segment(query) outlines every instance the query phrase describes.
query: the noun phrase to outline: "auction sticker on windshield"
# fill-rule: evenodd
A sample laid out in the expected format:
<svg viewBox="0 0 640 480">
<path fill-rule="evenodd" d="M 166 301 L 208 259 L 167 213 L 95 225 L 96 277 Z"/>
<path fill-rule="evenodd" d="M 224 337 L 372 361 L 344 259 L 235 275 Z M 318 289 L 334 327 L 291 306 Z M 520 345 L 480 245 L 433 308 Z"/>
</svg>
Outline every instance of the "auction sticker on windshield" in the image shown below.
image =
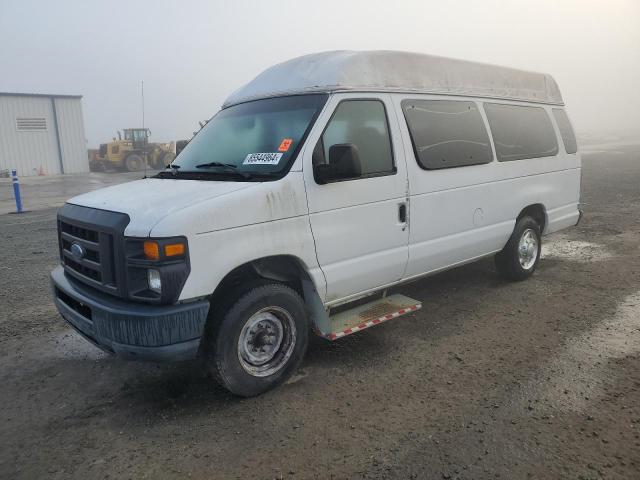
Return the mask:
<svg viewBox="0 0 640 480">
<path fill-rule="evenodd" d="M 283 139 L 278 149 L 279 152 L 284 152 L 288 151 L 290 147 L 293 142 L 293 139 L 289 138 L 284 138 L 286 139 Z"/>
<path fill-rule="evenodd" d="M 247 155 L 243 162 L 244 165 L 277 165 L 283 155 L 282 153 L 252 153 Z"/>
</svg>

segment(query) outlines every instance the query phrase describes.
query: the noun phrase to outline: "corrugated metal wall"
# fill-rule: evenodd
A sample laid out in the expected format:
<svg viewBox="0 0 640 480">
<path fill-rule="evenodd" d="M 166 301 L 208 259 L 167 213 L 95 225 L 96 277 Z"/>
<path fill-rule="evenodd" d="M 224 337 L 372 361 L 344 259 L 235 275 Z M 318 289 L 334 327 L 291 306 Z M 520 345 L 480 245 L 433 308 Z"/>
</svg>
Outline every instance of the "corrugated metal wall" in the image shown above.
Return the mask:
<svg viewBox="0 0 640 480">
<path fill-rule="evenodd" d="M 50 98 L 42 97 L 22 97 L 0 96 L 0 169 L 10 169 L 15 168 L 20 176 L 37 175 L 40 171 L 49 174 L 56 174 L 61 173 L 54 122 Z M 18 131 L 16 121 L 17 117 L 42 117 L 46 119 L 46 130 L 32 131 Z"/>
<path fill-rule="evenodd" d="M 9 95 L 0 95 L 0 170 L 15 168 L 20 176 L 45 174 L 76 173 L 89 171 L 81 102 L 81 98 L 64 98 L 43 96 Z M 46 130 L 17 130 L 17 118 L 46 118 Z M 59 147 L 56 132 L 56 119 L 60 142 Z M 54 116 L 54 105 L 54 101 L 57 120 Z"/>
<path fill-rule="evenodd" d="M 55 108 L 57 115 L 60 138 L 60 144 L 64 168 L 64 173 L 80 173 L 89 171 L 85 133 L 84 126 L 81 103 L 81 99 L 69 98 L 54 98 Z"/>
</svg>

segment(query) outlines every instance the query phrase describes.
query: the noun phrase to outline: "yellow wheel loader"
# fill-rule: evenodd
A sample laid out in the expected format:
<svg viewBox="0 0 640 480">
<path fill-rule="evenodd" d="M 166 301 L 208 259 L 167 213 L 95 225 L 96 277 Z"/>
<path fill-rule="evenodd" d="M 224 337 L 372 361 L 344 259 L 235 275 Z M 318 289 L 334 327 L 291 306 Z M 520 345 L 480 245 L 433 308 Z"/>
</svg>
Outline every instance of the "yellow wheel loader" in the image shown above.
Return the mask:
<svg viewBox="0 0 640 480">
<path fill-rule="evenodd" d="M 97 154 L 90 159 L 90 166 L 92 171 L 102 171 L 114 169 L 128 171 L 139 171 L 144 169 L 146 160 L 148 169 L 162 169 L 175 158 L 175 149 L 174 142 L 166 143 L 149 143 L 148 139 L 151 133 L 149 129 L 143 128 L 128 128 L 123 130 L 124 136 L 118 130 L 118 139 L 106 144 L 101 144 Z"/>
</svg>

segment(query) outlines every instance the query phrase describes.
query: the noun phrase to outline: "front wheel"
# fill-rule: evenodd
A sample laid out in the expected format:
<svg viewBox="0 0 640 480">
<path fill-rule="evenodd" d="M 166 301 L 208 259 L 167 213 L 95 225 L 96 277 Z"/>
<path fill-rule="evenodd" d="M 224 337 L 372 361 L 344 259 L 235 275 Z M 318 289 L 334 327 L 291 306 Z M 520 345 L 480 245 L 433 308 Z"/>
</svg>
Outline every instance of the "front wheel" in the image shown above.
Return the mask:
<svg viewBox="0 0 640 480">
<path fill-rule="evenodd" d="M 125 170 L 130 172 L 139 171 L 143 169 L 144 165 L 144 159 L 140 155 L 134 154 L 129 154 L 126 158 L 124 162 Z"/>
<path fill-rule="evenodd" d="M 499 274 L 506 279 L 516 281 L 524 280 L 533 274 L 540 260 L 541 248 L 541 232 L 540 225 L 531 217 L 526 216 L 521 218 L 517 221 L 513 232 L 503 250 L 495 255 L 495 263 Z"/>
<path fill-rule="evenodd" d="M 283 284 L 273 283 L 256 287 L 238 295 L 226 312 L 220 312 L 219 318 L 210 319 L 215 323 L 209 360 L 215 375 L 223 386 L 236 395 L 248 397 L 261 394 L 285 381 L 296 369 L 305 354 L 308 342 L 308 323 L 303 301 L 297 292 Z"/>
</svg>

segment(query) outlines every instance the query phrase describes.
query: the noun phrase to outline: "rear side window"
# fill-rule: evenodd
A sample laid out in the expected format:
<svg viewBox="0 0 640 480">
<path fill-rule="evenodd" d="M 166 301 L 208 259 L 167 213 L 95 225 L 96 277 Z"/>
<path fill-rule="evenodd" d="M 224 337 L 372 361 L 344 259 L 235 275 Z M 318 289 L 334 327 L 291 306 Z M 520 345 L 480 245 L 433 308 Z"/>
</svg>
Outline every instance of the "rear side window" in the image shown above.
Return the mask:
<svg viewBox="0 0 640 480">
<path fill-rule="evenodd" d="M 441 100 L 408 100 L 402 100 L 402 107 L 411 137 L 417 162 L 424 169 L 440 169 L 489 163 L 493 160 L 489 138 L 480 113 L 474 102 Z"/>
<path fill-rule="evenodd" d="M 570 121 L 564 109 L 553 108 L 552 111 L 557 124 L 565 147 L 566 153 L 572 154 L 577 152 L 577 141 Z"/>
<path fill-rule="evenodd" d="M 488 119 L 496 150 L 496 154 L 499 161 L 509 161 L 558 155 L 558 146 L 556 136 L 549 117 L 543 108 L 538 107 L 485 103 L 484 106 Z"/>
</svg>

